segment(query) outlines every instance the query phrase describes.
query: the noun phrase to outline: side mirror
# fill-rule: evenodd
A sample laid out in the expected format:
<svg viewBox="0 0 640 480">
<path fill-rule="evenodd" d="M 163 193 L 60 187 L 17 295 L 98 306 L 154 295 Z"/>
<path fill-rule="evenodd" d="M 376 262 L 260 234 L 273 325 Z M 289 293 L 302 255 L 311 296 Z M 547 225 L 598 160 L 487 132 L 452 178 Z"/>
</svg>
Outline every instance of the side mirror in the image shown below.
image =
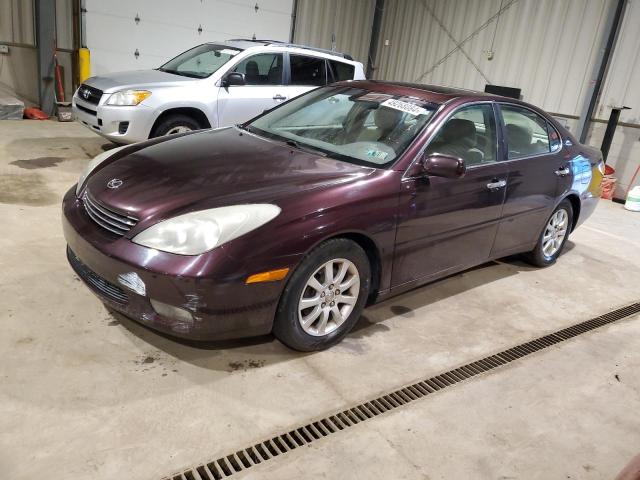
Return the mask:
<svg viewBox="0 0 640 480">
<path fill-rule="evenodd" d="M 422 161 L 422 167 L 425 174 L 447 178 L 459 178 L 465 175 L 466 171 L 466 166 L 463 160 L 460 158 L 448 155 L 434 153 L 424 157 Z"/>
<path fill-rule="evenodd" d="M 246 83 L 245 79 L 244 74 L 236 72 L 229 73 L 223 78 L 221 83 L 223 87 L 236 86 L 245 85 Z"/>
</svg>

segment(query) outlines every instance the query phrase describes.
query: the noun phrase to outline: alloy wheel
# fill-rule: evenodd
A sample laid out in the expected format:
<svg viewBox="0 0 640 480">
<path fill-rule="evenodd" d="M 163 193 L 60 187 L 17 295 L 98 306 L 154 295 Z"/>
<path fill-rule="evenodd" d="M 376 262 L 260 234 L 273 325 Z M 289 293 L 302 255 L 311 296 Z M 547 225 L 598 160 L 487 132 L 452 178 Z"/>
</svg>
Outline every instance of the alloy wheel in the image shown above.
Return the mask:
<svg viewBox="0 0 640 480">
<path fill-rule="evenodd" d="M 549 258 L 554 256 L 560 249 L 567 234 L 568 228 L 568 222 L 569 216 L 566 210 L 562 209 L 558 209 L 551 217 L 545 229 L 542 241 L 542 250 L 545 256 Z"/>
<path fill-rule="evenodd" d="M 175 126 L 167 131 L 165 135 L 170 135 L 179 133 L 183 133 L 192 131 L 192 129 L 186 126 Z"/>
<path fill-rule="evenodd" d="M 327 335 L 339 328 L 347 319 L 353 310 L 357 302 L 360 289 L 360 277 L 356 264 L 344 258 L 331 259 L 322 265 L 311 275 L 302 291 L 298 307 L 298 320 L 303 330 L 308 334 L 314 336 L 322 336 Z"/>
</svg>

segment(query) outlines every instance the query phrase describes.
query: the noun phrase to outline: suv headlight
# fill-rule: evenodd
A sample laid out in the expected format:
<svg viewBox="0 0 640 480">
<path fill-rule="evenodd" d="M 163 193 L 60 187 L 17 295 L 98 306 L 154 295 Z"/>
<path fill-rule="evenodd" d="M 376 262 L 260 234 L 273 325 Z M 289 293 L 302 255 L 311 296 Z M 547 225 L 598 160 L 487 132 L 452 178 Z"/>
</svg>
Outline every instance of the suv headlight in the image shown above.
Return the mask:
<svg viewBox="0 0 640 480">
<path fill-rule="evenodd" d="M 111 149 L 100 154 L 93 158 L 87 165 L 80 176 L 77 185 L 76 192 L 76 196 L 79 195 L 87 178 L 90 174 L 97 166 L 110 157 L 118 151 L 124 148 L 129 145 L 125 145 L 115 148 Z"/>
<path fill-rule="evenodd" d="M 141 232 L 132 239 L 134 243 L 159 250 L 182 255 L 198 255 L 239 237 L 265 224 L 275 218 L 282 211 L 278 206 L 270 204 L 247 204 L 215 208 L 184 214 L 158 223 Z"/>
<path fill-rule="evenodd" d="M 117 106 L 135 106 L 137 105 L 147 98 L 151 96 L 151 92 L 144 90 L 124 90 L 111 94 L 106 103 L 106 105 Z"/>
</svg>

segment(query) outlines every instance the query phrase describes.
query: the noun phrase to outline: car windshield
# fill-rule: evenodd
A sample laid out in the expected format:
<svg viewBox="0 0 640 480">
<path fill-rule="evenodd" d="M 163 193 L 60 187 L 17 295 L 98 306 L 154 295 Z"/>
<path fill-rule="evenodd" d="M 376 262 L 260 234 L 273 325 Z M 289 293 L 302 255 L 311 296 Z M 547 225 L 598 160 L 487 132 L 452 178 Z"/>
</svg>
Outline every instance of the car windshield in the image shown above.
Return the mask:
<svg viewBox="0 0 640 480">
<path fill-rule="evenodd" d="M 358 164 L 380 168 L 390 166 L 405 150 L 434 114 L 436 106 L 417 98 L 376 92 L 350 87 L 324 87 L 295 99 L 247 124 L 245 128 L 256 134 L 283 141 L 301 148 L 315 150 L 332 157 Z"/>
<path fill-rule="evenodd" d="M 221 45 L 205 44 L 193 48 L 183 53 L 161 66 L 158 70 L 178 75 L 195 78 L 203 78 L 208 77 L 220 68 L 242 50 Z"/>
</svg>

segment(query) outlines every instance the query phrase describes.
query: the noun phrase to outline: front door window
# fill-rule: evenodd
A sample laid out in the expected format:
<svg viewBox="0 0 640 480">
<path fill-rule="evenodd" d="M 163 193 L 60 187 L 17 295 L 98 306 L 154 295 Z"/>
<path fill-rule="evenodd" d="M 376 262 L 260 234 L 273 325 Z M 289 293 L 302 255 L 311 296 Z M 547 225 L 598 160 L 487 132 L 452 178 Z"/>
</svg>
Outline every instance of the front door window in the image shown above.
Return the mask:
<svg viewBox="0 0 640 480">
<path fill-rule="evenodd" d="M 471 166 L 492 163 L 497 160 L 496 125 L 493 109 L 490 104 L 479 104 L 460 109 L 448 120 L 436 135 L 427 148 L 427 154 L 438 153 L 458 157 L 464 160 L 467 166 Z"/>
<path fill-rule="evenodd" d="M 244 74 L 246 85 L 283 85 L 283 54 L 269 53 L 254 55 L 240 62 L 232 71 Z"/>
</svg>

